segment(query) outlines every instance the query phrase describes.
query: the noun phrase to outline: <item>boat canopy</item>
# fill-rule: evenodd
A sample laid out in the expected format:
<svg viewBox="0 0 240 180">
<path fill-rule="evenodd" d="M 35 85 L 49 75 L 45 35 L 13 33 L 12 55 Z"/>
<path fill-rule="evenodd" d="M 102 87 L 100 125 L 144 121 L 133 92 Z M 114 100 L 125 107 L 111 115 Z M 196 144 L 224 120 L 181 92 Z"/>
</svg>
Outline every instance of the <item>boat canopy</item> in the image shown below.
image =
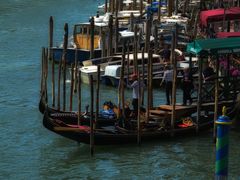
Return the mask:
<svg viewBox="0 0 240 180">
<path fill-rule="evenodd" d="M 223 38 L 236 37 L 240 37 L 240 32 L 218 32 L 216 35 L 217 38 Z"/>
<path fill-rule="evenodd" d="M 240 53 L 240 38 L 238 37 L 230 37 L 232 38 L 214 39 L 206 39 L 196 40 L 191 43 L 190 42 L 187 46 L 187 52 L 190 53 L 197 55 L 206 54 L 221 54 L 236 53 Z"/>
<path fill-rule="evenodd" d="M 226 9 L 224 10 L 223 8 L 219 9 L 209 10 L 205 11 L 201 11 L 200 16 L 200 21 L 203 26 L 207 27 L 207 25 L 210 21 L 211 22 L 223 21 L 225 15 L 225 19 L 228 20 L 233 20 L 240 19 L 240 7 L 231 7 L 233 8 Z"/>
</svg>

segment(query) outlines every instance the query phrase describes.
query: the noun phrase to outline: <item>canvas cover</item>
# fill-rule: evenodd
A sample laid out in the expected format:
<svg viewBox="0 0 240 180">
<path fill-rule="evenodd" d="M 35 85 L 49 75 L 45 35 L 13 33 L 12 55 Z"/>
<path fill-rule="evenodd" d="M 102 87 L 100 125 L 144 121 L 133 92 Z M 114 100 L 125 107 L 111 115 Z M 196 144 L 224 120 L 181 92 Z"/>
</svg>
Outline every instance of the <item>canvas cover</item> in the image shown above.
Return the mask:
<svg viewBox="0 0 240 180">
<path fill-rule="evenodd" d="M 224 20 L 224 10 L 222 7 L 221 9 L 217 9 L 204 11 L 201 11 L 200 15 L 200 19 L 201 25 L 205 26 L 206 27 L 209 22 L 213 22 L 222 21 Z M 225 19 L 228 20 L 233 20 L 240 19 L 240 7 L 231 7 L 233 8 L 226 9 L 225 12 Z"/>
<path fill-rule="evenodd" d="M 203 53 L 210 53 L 210 54 L 214 53 L 223 54 L 232 53 L 236 53 L 240 52 L 240 37 L 231 37 L 233 38 L 229 38 L 205 39 L 196 40 L 193 42 L 188 44 L 187 47 L 187 52 L 190 53 L 197 55 L 199 55 Z"/>
</svg>

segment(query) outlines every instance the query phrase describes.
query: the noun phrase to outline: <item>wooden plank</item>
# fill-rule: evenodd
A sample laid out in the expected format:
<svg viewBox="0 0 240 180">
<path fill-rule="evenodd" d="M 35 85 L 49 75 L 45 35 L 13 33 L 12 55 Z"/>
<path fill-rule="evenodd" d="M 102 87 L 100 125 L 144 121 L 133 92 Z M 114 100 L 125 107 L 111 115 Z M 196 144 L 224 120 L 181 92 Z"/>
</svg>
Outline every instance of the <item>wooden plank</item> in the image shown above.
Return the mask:
<svg viewBox="0 0 240 180">
<path fill-rule="evenodd" d="M 67 127 L 54 127 L 54 131 L 63 131 L 70 132 L 68 131 L 79 132 L 85 132 L 87 131 L 79 128 Z"/>
<path fill-rule="evenodd" d="M 196 108 L 196 105 L 185 106 L 177 105 L 175 107 L 176 112 L 177 111 L 183 110 L 187 110 L 191 109 Z M 170 105 L 161 105 L 160 104 L 159 109 L 163 110 L 172 111 L 172 106 Z"/>
<path fill-rule="evenodd" d="M 148 111 L 153 115 L 153 114 L 156 115 L 170 115 L 171 113 L 171 112 L 159 110 L 152 110 Z"/>
</svg>

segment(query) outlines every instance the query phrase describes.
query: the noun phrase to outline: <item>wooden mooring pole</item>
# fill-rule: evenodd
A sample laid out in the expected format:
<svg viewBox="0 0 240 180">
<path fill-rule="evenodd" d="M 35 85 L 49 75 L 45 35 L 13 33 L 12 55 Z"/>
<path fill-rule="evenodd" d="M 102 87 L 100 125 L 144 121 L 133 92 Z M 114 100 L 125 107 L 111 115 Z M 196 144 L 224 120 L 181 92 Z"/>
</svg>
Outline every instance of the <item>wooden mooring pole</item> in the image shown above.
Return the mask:
<svg viewBox="0 0 240 180">
<path fill-rule="evenodd" d="M 105 4 L 104 11 L 106 14 L 108 11 L 108 0 L 105 0 Z"/>
<path fill-rule="evenodd" d="M 142 73 L 142 79 L 141 79 L 144 84 L 145 72 L 145 61 L 144 63 L 145 59 L 144 54 L 145 56 L 144 48 L 142 48 L 142 63 L 141 61 L 142 65 L 142 71 L 141 69 Z M 144 105 L 144 88 L 142 88 L 141 93 L 141 97 L 140 95 L 141 99 L 141 105 Z"/>
<path fill-rule="evenodd" d="M 125 94 L 124 91 L 125 93 L 125 88 L 124 81 L 125 83 L 124 79 L 125 81 L 124 77 L 125 79 L 125 63 L 126 51 L 125 42 L 123 46 L 122 62 L 121 77 L 121 99 L 122 109 L 122 113 L 121 115 L 124 120 L 125 118 Z"/>
<path fill-rule="evenodd" d="M 175 43 L 173 43 L 173 47 L 172 49 L 173 51 L 171 57 L 171 62 L 173 62 L 173 78 L 172 95 L 172 101 L 171 99 L 172 107 L 171 122 L 172 136 L 174 136 L 174 126 L 176 118 L 176 109 L 175 111 L 176 105 L 176 89 L 177 73 L 177 63 L 175 53 Z M 174 42 L 175 42 L 175 38 L 176 38 L 174 31 L 172 35 L 173 41 Z"/>
<path fill-rule="evenodd" d="M 99 109 L 99 101 L 100 101 L 99 99 L 100 95 L 99 97 L 100 93 L 100 69 L 101 71 L 100 66 L 99 64 L 97 67 L 97 75 L 96 90 L 96 106 L 95 121 L 95 128 L 98 127 L 98 123 Z"/>
<path fill-rule="evenodd" d="M 75 56 L 74 71 L 74 93 L 78 92 L 77 91 L 77 84 L 78 80 L 77 82 L 78 69 L 78 65 L 77 67 L 78 63 L 78 58 L 77 60 L 78 55 L 78 51 L 79 50 L 75 49 Z"/>
<path fill-rule="evenodd" d="M 48 77 L 48 49 L 46 48 L 44 48 L 45 53 L 44 54 L 44 81 L 45 87 L 44 85 L 45 90 L 45 94 L 46 98 L 45 96 L 46 99 L 45 99 L 48 104 L 48 92 L 47 94 L 48 90 L 48 85 L 47 81 Z"/>
<path fill-rule="evenodd" d="M 168 0 L 167 3 L 168 1 L 167 9 L 168 13 L 168 17 L 171 17 L 172 16 L 173 8 L 173 0 Z"/>
<path fill-rule="evenodd" d="M 68 25 L 69 24 L 65 23 L 64 28 L 65 34 L 64 32 L 64 37 L 63 52 L 63 111 L 67 110 L 66 109 L 66 58 L 67 54 L 68 38 Z"/>
<path fill-rule="evenodd" d="M 69 105 L 70 103 L 69 107 L 69 111 L 72 111 L 73 99 L 73 93 L 74 79 L 74 64 L 71 64 L 71 81 L 70 90 L 70 94 Z"/>
<path fill-rule="evenodd" d="M 127 49 L 127 83 L 129 83 L 130 69 L 129 70 L 130 62 L 130 51 L 129 42 L 128 40 Z"/>
<path fill-rule="evenodd" d="M 214 110 L 214 122 L 213 137 L 214 142 L 216 139 L 216 125 L 215 121 L 216 123 L 218 116 L 218 106 L 219 98 L 218 100 L 219 96 L 218 98 L 219 90 L 219 57 L 217 54 L 216 61 L 216 72 L 215 87 L 215 92 L 214 99 L 215 97 Z"/>
<path fill-rule="evenodd" d="M 58 87 L 57 102 L 57 109 L 60 110 L 61 108 L 61 97 L 60 99 L 61 93 L 61 81 L 62 67 L 62 61 L 61 59 L 58 65 Z"/>
<path fill-rule="evenodd" d="M 90 106 L 90 152 L 91 156 L 93 156 L 94 150 L 94 125 L 92 124 L 94 124 L 93 120 L 94 122 L 93 106 L 94 108 L 94 92 L 93 81 L 93 77 L 94 76 L 90 75 L 90 101 L 91 99 Z"/>
<path fill-rule="evenodd" d="M 94 22 L 94 17 L 91 17 L 90 24 L 90 59 L 93 59 L 94 57 L 94 30 L 95 29 L 94 25 L 95 27 Z"/>
<path fill-rule="evenodd" d="M 81 123 L 81 118 L 80 120 L 81 116 L 81 71 L 77 71 L 78 73 L 78 127 Z"/>
<path fill-rule="evenodd" d="M 124 44 L 123 49 L 122 57 L 121 66 L 120 79 L 119 83 L 118 96 L 118 115 L 117 113 L 118 119 L 121 115 L 122 118 L 125 118 L 124 103 L 125 105 L 124 92 L 124 76 L 125 72 L 124 74 L 125 66 L 125 59 L 126 53 L 125 46 Z M 122 114 L 120 114 L 121 110 L 121 105 L 122 107 Z"/>
<path fill-rule="evenodd" d="M 41 96 L 42 95 L 44 91 L 44 61 L 45 51 L 43 46 L 42 49 L 41 54 L 42 52 L 41 56 L 42 54 L 41 61 L 41 76 L 40 91 Z"/>
<path fill-rule="evenodd" d="M 137 138 L 137 142 L 139 146 L 141 143 L 141 116 L 140 112 L 141 102 L 141 84 L 140 73 L 138 70 L 137 74 L 138 84 L 138 103 L 137 118 L 137 133 L 138 131 Z"/>
<path fill-rule="evenodd" d="M 119 31 L 119 24 L 117 16 L 117 12 L 116 15 L 115 19 L 116 17 L 115 22 L 115 53 L 119 52 L 118 51 L 118 43 L 119 39 L 118 41 L 119 37 L 118 33 Z"/>
<path fill-rule="evenodd" d="M 112 40 L 113 36 L 113 16 L 111 15 L 110 14 L 108 28 L 109 28 L 109 32 L 108 36 L 109 34 L 108 39 L 108 56 L 112 56 L 113 52 L 113 47 L 112 42 L 113 44 Z"/>
<path fill-rule="evenodd" d="M 133 63 L 134 67 L 134 73 L 137 73 L 138 71 L 138 48 L 137 44 L 138 40 L 138 34 L 137 36 L 138 30 L 138 28 L 136 24 L 134 26 L 134 52 L 133 56 L 134 54 L 134 59 Z"/>
<path fill-rule="evenodd" d="M 158 37 L 158 28 L 156 24 L 154 27 L 154 53 L 157 54 L 158 52 L 159 45 L 158 42 L 159 42 Z"/>
<path fill-rule="evenodd" d="M 158 9 L 158 21 L 160 24 L 161 20 L 161 6 L 162 0 L 159 0 Z"/>
<path fill-rule="evenodd" d="M 102 52 L 101 57 L 103 57 L 101 58 L 106 57 L 106 32 L 104 31 L 101 32 L 102 38 Z"/>
<path fill-rule="evenodd" d="M 152 97 L 151 94 L 152 89 L 151 88 L 151 80 L 152 82 L 151 75 L 151 71 L 152 61 L 151 63 L 152 59 L 150 53 L 151 53 L 149 49 L 148 56 L 148 67 L 147 82 L 147 113 L 146 118 L 148 122 L 149 118 L 149 115 L 152 102 L 151 97 Z"/>
<path fill-rule="evenodd" d="M 53 62 L 51 62 L 52 64 L 52 75 L 51 73 L 52 81 L 52 107 L 55 107 L 55 62 L 54 62 L 52 49 L 53 45 L 53 26 L 54 28 L 53 23 L 53 18 L 54 17 L 50 16 L 49 23 L 49 55 L 48 59 Z"/>
<path fill-rule="evenodd" d="M 143 10 L 143 0 L 140 0 L 140 15 L 142 18 Z"/>
<path fill-rule="evenodd" d="M 202 73 L 202 58 L 199 56 L 197 56 L 198 62 L 198 69 L 199 67 L 198 74 L 198 96 L 197 111 L 197 117 L 196 132 L 198 132 L 199 128 L 199 124 L 201 113 L 202 97 L 202 80 L 203 82 Z"/>
<path fill-rule="evenodd" d="M 150 71 L 149 75 L 150 73 L 150 79 L 149 84 L 150 82 L 149 86 L 150 90 L 149 94 L 150 92 L 149 96 L 150 94 L 149 98 L 150 104 L 150 110 L 153 106 L 153 51 L 151 50 L 150 49 L 148 55 L 149 57 Z"/>
</svg>

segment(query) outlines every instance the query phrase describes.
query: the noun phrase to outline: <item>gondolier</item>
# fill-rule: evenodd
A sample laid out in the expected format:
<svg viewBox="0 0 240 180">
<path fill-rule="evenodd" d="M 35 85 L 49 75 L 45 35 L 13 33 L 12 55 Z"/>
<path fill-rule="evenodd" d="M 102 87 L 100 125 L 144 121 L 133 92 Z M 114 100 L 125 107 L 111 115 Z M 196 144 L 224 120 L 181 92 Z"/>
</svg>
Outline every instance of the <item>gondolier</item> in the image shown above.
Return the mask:
<svg viewBox="0 0 240 180">
<path fill-rule="evenodd" d="M 131 86 L 130 84 L 129 86 L 133 89 L 132 94 L 132 103 L 134 115 L 137 115 L 138 106 L 139 94 L 139 88 L 144 88 L 145 86 L 143 82 L 141 80 L 140 83 L 140 87 L 139 84 L 138 79 L 136 74 L 132 74 L 130 78 L 131 78 L 132 82 Z"/>
</svg>

